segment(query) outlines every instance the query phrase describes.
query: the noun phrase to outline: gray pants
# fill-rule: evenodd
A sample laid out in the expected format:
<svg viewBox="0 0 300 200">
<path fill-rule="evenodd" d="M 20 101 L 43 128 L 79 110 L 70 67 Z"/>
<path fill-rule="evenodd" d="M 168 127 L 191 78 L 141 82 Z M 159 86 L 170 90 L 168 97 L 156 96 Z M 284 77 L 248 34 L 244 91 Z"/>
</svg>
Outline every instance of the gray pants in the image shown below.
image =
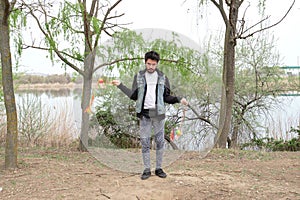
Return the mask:
<svg viewBox="0 0 300 200">
<path fill-rule="evenodd" d="M 162 168 L 162 163 L 164 147 L 164 131 L 165 119 L 159 120 L 161 119 L 154 118 L 150 118 L 142 117 L 140 120 L 140 134 L 142 149 L 142 154 L 144 166 L 145 170 L 146 168 L 150 169 L 151 168 L 150 159 L 150 148 L 151 144 L 150 143 L 152 128 L 155 135 L 156 151 L 156 169 L 161 168 Z"/>
</svg>

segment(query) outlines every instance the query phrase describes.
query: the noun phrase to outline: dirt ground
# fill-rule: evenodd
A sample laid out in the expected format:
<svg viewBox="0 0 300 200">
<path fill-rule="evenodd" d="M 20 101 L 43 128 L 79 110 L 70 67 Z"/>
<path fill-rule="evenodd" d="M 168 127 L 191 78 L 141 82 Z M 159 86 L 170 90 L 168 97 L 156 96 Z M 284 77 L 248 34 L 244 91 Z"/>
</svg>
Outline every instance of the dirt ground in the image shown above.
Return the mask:
<svg viewBox="0 0 300 200">
<path fill-rule="evenodd" d="M 186 152 L 175 162 L 164 169 L 168 175 L 164 180 L 154 175 L 146 180 L 140 180 L 140 173 L 129 173 L 117 171 L 104 166 L 89 153 L 82 153 L 75 150 L 35 149 L 22 149 L 19 155 L 19 168 L 15 170 L 3 170 L 4 158 L 2 149 L 0 153 L 0 165 L 2 166 L 0 178 L 0 199 L 7 200 L 13 199 L 17 200 L 52 199 L 70 199 L 105 200 L 109 199 L 118 200 L 172 200 L 233 199 L 239 199 L 293 200 L 300 199 L 300 152 L 264 152 L 221 150 L 212 150 L 205 158 L 201 158 L 198 152 Z"/>
</svg>

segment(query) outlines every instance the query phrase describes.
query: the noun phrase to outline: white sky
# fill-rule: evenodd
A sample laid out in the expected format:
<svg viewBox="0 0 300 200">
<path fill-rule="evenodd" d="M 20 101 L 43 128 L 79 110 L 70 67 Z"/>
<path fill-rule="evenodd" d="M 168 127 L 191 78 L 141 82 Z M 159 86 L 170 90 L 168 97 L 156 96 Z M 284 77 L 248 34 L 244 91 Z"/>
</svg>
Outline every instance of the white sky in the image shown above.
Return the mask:
<svg viewBox="0 0 300 200">
<path fill-rule="evenodd" d="M 196 0 L 187 0 L 183 4 L 184 0 L 154 0 L 148 1 L 124 0 L 116 7 L 119 14 L 125 12 L 125 15 L 120 22 L 130 22 L 134 23 L 128 27 L 132 29 L 151 28 L 156 28 L 165 29 L 183 34 L 200 44 L 211 34 L 218 34 L 224 27 L 219 11 L 213 5 L 206 11 L 202 11 L 202 19 L 200 19 L 201 14 L 197 10 Z M 276 39 L 278 39 L 278 50 L 282 58 L 283 65 L 300 65 L 300 1 L 298 0 L 287 17 L 282 23 L 271 29 L 274 33 Z M 26 50 L 22 57 L 20 71 L 25 71 L 35 73 L 51 74 L 64 73 L 64 70 L 58 65 L 52 66 L 51 62 L 46 58 L 44 54 L 36 50 Z M 292 3 L 292 0 L 268 0 L 266 14 L 270 16 L 271 23 L 275 22 L 281 18 Z M 250 22 L 258 22 L 254 18 L 258 15 L 250 10 L 246 16 L 246 20 Z M 248 2 L 252 2 L 250 9 L 257 11 L 253 0 L 244 1 L 243 7 L 247 6 Z M 72 73 L 72 70 L 67 71 Z"/>
</svg>

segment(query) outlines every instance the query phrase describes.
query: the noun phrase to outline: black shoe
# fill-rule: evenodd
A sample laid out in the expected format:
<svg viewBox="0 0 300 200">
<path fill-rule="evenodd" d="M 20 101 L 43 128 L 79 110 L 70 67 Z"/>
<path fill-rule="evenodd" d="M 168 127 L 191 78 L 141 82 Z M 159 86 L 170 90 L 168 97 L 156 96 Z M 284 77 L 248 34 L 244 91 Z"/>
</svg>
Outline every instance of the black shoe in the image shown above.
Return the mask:
<svg viewBox="0 0 300 200">
<path fill-rule="evenodd" d="M 156 169 L 155 171 L 155 175 L 156 175 L 161 178 L 166 178 L 167 176 L 167 174 L 161 169 Z"/>
<path fill-rule="evenodd" d="M 143 172 L 142 176 L 141 174 L 141 179 L 143 180 L 147 179 L 151 176 L 151 172 L 150 169 L 145 169 Z"/>
</svg>

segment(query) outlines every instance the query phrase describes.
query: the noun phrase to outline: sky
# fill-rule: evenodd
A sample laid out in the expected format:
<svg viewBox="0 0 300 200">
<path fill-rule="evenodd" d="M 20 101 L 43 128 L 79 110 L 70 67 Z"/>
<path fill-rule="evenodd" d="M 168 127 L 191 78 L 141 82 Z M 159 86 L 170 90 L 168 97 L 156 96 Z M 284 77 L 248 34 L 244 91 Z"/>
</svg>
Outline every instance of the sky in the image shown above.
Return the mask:
<svg viewBox="0 0 300 200">
<path fill-rule="evenodd" d="M 117 13 L 126 13 L 119 22 L 132 23 L 128 28 L 133 29 L 141 29 L 145 28 L 164 29 L 182 34 L 201 45 L 211 34 L 219 34 L 225 28 L 220 13 L 212 4 L 206 9 L 199 10 L 195 0 L 153 0 L 149 1 L 123 0 L 116 8 Z M 283 65 L 292 66 L 300 66 L 300 28 L 299 24 L 300 14 L 300 1 L 296 0 L 295 4 L 288 16 L 284 20 L 283 22 L 270 30 L 274 35 L 277 40 L 277 48 L 281 56 Z M 37 50 L 25 50 L 21 60 L 21 65 L 18 71 L 25 71 L 28 73 L 53 74 L 63 74 L 65 71 L 58 63 L 53 65 L 46 57 L 46 55 Z M 267 0 L 267 7 L 266 14 L 270 16 L 270 24 L 275 23 L 285 14 L 293 0 Z M 243 8 L 240 9 L 240 14 L 243 13 L 244 8 L 250 4 L 248 11 L 245 18 L 247 24 L 252 24 L 257 22 L 257 8 L 253 0 L 248 0 L 243 3 Z M 68 69 L 67 72 L 72 73 L 72 69 Z"/>
</svg>

